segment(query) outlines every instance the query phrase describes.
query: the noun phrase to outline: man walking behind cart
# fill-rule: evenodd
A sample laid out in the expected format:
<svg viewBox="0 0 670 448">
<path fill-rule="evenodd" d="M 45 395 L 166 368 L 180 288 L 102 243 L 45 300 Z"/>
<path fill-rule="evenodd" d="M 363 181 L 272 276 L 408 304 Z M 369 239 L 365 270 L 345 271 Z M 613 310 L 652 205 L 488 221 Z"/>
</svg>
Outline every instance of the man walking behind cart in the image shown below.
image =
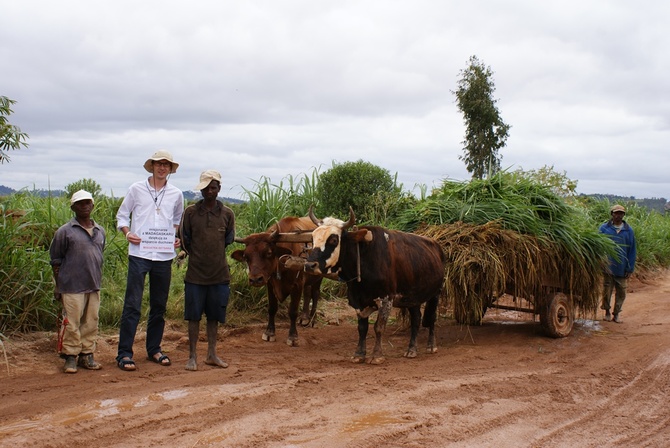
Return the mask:
<svg viewBox="0 0 670 448">
<path fill-rule="evenodd" d="M 620 205 L 614 205 L 610 210 L 611 219 L 600 226 L 599 232 L 607 235 L 617 244 L 618 258 L 609 257 L 609 269 L 604 276 L 604 290 L 601 309 L 605 310 L 605 320 L 623 323 L 619 315 L 626 297 L 627 281 L 634 270 L 636 259 L 636 242 L 634 232 L 631 226 L 623 219 L 625 215 L 625 208 Z M 612 291 L 615 290 L 615 300 L 613 312 L 609 313 Z"/>
</svg>

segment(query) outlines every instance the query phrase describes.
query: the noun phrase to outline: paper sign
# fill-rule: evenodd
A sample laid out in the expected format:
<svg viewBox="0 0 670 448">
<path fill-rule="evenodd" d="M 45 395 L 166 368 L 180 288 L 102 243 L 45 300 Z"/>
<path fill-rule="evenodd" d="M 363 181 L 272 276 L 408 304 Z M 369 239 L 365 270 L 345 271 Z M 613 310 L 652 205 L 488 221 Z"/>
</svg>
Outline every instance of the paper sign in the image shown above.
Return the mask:
<svg viewBox="0 0 670 448">
<path fill-rule="evenodd" d="M 150 228 L 140 231 L 139 235 L 141 239 L 140 248 L 141 251 L 156 252 L 174 252 L 175 250 L 174 246 L 175 240 L 175 227 L 156 227 L 154 228 Z"/>
</svg>

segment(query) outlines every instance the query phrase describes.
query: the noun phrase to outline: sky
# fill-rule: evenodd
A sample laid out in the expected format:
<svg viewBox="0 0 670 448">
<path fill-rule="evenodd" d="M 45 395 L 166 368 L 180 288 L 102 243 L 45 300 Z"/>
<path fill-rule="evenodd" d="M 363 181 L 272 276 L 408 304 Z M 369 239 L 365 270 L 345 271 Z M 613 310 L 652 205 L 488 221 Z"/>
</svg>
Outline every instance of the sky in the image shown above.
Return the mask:
<svg viewBox="0 0 670 448">
<path fill-rule="evenodd" d="M 577 182 L 577 193 L 598 193 L 645 198 L 670 198 L 670 50 L 670 2 L 658 0 L 565 0 L 560 2 L 473 0 L 466 2 L 443 0 L 195 0 L 191 2 L 160 0 L 92 2 L 88 0 L 0 0 L 0 95 L 16 101 L 8 121 L 29 135 L 29 148 L 10 152 L 11 161 L 0 165 L 0 184 L 15 189 L 60 189 L 81 179 L 94 179 L 108 196 L 123 197 L 131 183 L 147 177 L 142 165 L 157 149 L 169 150 L 180 167 L 169 181 L 183 190 L 193 190 L 202 171 L 215 168 L 223 174 L 221 196 L 243 199 L 265 179 L 276 185 L 326 171 L 336 164 L 363 160 L 388 170 L 408 192 L 438 187 L 444 179 L 468 181 L 470 177 L 462 160 L 465 125 L 453 93 L 471 55 L 493 70 L 494 98 L 503 121 L 511 126 L 506 146 L 500 150 L 502 169 L 534 170 L 547 166 Z"/>
</svg>

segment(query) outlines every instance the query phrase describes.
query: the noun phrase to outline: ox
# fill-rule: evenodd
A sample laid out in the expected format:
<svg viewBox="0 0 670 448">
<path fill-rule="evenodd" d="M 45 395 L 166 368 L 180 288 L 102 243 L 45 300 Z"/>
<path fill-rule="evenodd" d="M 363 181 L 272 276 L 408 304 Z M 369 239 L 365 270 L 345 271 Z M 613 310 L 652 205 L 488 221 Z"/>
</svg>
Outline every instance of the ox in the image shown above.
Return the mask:
<svg viewBox="0 0 670 448">
<path fill-rule="evenodd" d="M 320 294 L 321 276 L 306 274 L 301 266 L 291 268 L 280 259 L 285 256 L 301 257 L 306 255 L 309 246 L 304 243 L 311 242 L 311 235 L 307 233 L 316 227 L 308 217 L 285 217 L 269 228 L 267 232 L 252 234 L 243 239 L 235 238 L 236 242 L 245 244 L 245 249 L 232 252 L 231 256 L 234 260 L 247 263 L 249 284 L 254 287 L 268 286 L 268 323 L 262 338 L 266 341 L 275 342 L 275 318 L 278 308 L 278 303 L 283 301 L 290 295 L 291 299 L 289 306 L 290 328 L 287 342 L 289 346 L 298 346 L 298 334 L 296 324 L 301 296 L 305 297 L 300 323 L 304 326 L 313 324 Z M 295 232 L 292 236 L 289 232 Z"/>
<path fill-rule="evenodd" d="M 374 327 L 376 338 L 371 364 L 383 363 L 382 337 L 392 307 L 406 308 L 410 314 L 411 332 L 409 346 L 405 354 L 409 359 L 417 356 L 416 340 L 420 323 L 429 329 L 427 353 L 435 353 L 437 349 L 434 329 L 439 298 L 444 280 L 445 256 L 440 246 L 433 240 L 417 235 L 386 229 L 376 226 L 364 226 L 348 230 L 355 222 L 355 214 L 351 208 L 349 221 L 345 222 L 334 218 L 317 219 L 310 207 L 309 216 L 318 227 L 312 232 L 313 248 L 309 253 L 305 267 L 305 272 L 327 276 L 336 275 L 347 284 L 348 303 L 357 311 L 359 340 L 352 362 L 365 362 L 369 315 L 375 311 L 379 312 Z M 422 322 L 421 315 L 421 304 L 426 303 Z"/>
</svg>

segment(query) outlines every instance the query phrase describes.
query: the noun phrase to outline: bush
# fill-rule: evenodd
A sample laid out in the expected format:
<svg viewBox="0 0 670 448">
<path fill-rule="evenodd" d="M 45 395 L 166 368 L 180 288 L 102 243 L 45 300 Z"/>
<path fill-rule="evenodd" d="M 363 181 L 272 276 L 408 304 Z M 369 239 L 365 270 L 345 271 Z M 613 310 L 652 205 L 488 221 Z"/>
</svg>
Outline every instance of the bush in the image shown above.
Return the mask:
<svg viewBox="0 0 670 448">
<path fill-rule="evenodd" d="M 353 208 L 357 218 L 357 223 L 382 224 L 379 220 L 389 222 L 397 215 L 398 210 L 385 206 L 399 202 L 405 203 L 409 197 L 402 193 L 402 188 L 396 184 L 396 179 L 390 175 L 389 171 L 365 161 L 360 160 L 356 162 L 347 162 L 340 164 L 333 164 L 332 168 L 320 175 L 316 192 L 319 202 L 316 213 L 321 217 L 332 216 L 346 219 L 349 215 L 349 207 Z"/>
</svg>

